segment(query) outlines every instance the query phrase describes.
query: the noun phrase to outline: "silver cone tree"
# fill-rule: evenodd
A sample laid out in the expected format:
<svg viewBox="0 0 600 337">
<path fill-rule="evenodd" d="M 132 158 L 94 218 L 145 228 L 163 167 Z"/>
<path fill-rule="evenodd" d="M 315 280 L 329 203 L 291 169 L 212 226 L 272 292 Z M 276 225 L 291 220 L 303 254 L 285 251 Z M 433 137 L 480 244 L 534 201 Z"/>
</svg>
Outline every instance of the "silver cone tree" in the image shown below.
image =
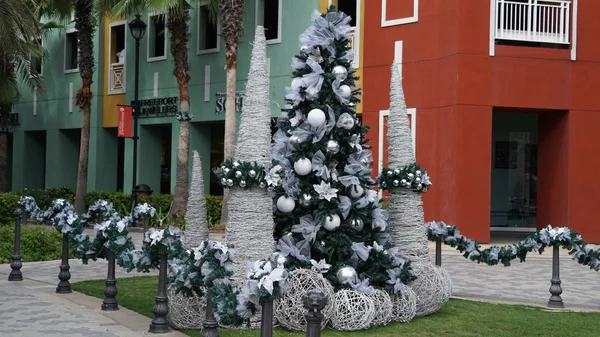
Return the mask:
<svg viewBox="0 0 600 337">
<path fill-rule="evenodd" d="M 428 243 L 425 229 L 422 202 L 420 193 L 409 190 L 398 189 L 398 191 L 394 191 L 390 197 L 389 216 L 391 227 L 392 242 L 409 260 L 424 260 L 429 261 Z M 392 66 L 390 94 L 390 107 L 388 121 L 389 168 L 400 168 L 415 162 L 415 157 L 412 143 L 412 139 L 401 78 L 395 62 Z"/>
<path fill-rule="evenodd" d="M 274 247 L 273 232 L 272 199 L 267 189 L 257 187 L 244 189 L 235 186 L 231 189 L 228 207 L 227 234 L 226 232 L 227 244 L 234 244 L 233 258 L 234 279 L 241 280 L 245 277 L 247 265 L 257 260 L 270 257 Z M 271 165 L 271 134 L 270 129 L 271 117 L 269 97 L 269 79 L 267 70 L 266 41 L 263 27 L 257 25 L 256 29 L 246 90 L 234 160 L 238 162 L 249 162 L 264 166 L 267 172 Z"/>
<path fill-rule="evenodd" d="M 193 158 L 192 179 L 187 206 L 186 217 L 185 244 L 186 248 L 196 247 L 203 241 L 208 240 L 209 232 L 208 223 L 206 213 L 206 203 L 204 189 L 203 176 L 200 157 L 197 151 L 193 151 Z"/>
</svg>

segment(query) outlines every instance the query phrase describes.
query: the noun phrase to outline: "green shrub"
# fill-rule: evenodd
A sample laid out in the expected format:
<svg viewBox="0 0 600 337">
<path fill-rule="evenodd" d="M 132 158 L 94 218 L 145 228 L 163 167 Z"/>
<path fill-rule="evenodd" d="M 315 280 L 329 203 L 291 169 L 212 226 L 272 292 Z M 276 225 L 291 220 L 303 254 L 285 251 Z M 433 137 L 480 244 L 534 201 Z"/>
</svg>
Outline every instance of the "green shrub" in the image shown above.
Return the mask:
<svg viewBox="0 0 600 337">
<path fill-rule="evenodd" d="M 14 212 L 18 206 L 17 203 L 20 199 L 20 195 L 12 192 L 6 193 L 0 193 L 0 226 L 5 225 L 14 225 Z"/>
<path fill-rule="evenodd" d="M 165 214 L 169 212 L 171 205 L 172 199 L 172 195 L 168 194 L 156 194 L 152 195 L 138 195 L 138 203 L 147 203 L 156 209 L 161 211 Z"/>
<path fill-rule="evenodd" d="M 21 226 L 21 256 L 23 262 L 41 261 L 56 260 L 61 258 L 62 246 L 62 235 L 53 228 L 46 226 Z M 14 226 L 5 226 L 0 228 L 0 263 L 10 263 L 13 252 L 14 236 Z"/>
<path fill-rule="evenodd" d="M 61 188 L 56 188 L 44 189 L 32 190 L 24 189 L 23 195 L 30 196 L 34 198 L 38 207 L 42 210 L 46 210 L 50 205 L 53 200 L 58 199 L 64 199 L 72 203 L 74 202 L 75 193 L 66 187 Z"/>
<path fill-rule="evenodd" d="M 221 219 L 222 207 L 222 196 L 206 195 L 207 219 L 210 227 L 214 227 L 216 225 L 220 224 Z"/>
</svg>

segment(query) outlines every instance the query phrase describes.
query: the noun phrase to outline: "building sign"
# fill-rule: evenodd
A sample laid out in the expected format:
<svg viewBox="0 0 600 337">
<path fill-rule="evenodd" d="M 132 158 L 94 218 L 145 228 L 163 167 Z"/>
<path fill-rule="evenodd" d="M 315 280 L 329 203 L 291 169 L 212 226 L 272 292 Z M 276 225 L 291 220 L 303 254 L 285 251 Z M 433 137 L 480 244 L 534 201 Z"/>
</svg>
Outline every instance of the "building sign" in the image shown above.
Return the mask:
<svg viewBox="0 0 600 337">
<path fill-rule="evenodd" d="M 118 106 L 118 137 L 132 137 L 132 110 L 133 110 L 131 106 Z"/>
<path fill-rule="evenodd" d="M 167 97 L 163 98 L 158 98 L 154 99 L 140 100 L 140 118 L 149 117 L 153 117 L 174 116 L 177 114 L 179 109 L 178 104 L 178 97 Z"/>
<path fill-rule="evenodd" d="M 220 114 L 225 112 L 226 97 L 226 93 L 221 93 L 217 92 L 216 95 L 216 108 L 215 112 L 216 114 Z M 245 96 L 245 92 L 237 92 L 236 95 L 236 112 L 240 112 L 242 111 L 243 101 L 243 97 Z"/>
</svg>

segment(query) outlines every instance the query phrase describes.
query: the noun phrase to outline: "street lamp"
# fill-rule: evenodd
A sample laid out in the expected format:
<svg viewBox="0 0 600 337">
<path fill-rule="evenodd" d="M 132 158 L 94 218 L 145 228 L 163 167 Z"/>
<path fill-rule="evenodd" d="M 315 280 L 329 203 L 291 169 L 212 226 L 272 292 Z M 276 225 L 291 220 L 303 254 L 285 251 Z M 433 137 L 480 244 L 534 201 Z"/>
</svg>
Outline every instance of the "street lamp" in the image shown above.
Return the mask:
<svg viewBox="0 0 600 337">
<path fill-rule="evenodd" d="M 137 148 L 138 136 L 138 122 L 140 107 L 138 95 L 139 93 L 139 58 L 140 40 L 144 37 L 146 29 L 146 24 L 140 19 L 140 15 L 136 14 L 135 18 L 128 25 L 131 34 L 135 41 L 135 74 L 134 97 L 134 106 L 133 117 L 134 121 L 133 148 L 133 168 L 132 191 L 131 196 L 134 208 L 137 203 L 137 191 L 136 187 L 137 183 L 136 181 L 137 175 L 137 154 L 138 146 Z"/>
</svg>

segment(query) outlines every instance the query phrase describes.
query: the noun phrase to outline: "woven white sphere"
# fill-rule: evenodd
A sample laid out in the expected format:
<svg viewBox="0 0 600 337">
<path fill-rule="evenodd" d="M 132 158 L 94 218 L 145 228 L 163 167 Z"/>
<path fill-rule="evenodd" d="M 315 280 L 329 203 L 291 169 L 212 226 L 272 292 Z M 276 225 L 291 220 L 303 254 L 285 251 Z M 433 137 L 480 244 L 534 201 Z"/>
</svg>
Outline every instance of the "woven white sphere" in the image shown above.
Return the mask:
<svg viewBox="0 0 600 337">
<path fill-rule="evenodd" d="M 409 322 L 415 317 L 416 311 L 417 297 L 414 291 L 409 287 L 405 287 L 402 293 L 394 294 L 392 298 L 393 306 L 392 313 L 394 321 L 399 322 Z"/>
<path fill-rule="evenodd" d="M 340 96 L 347 99 L 350 98 L 352 92 L 351 88 L 347 85 L 341 85 L 339 88 L 340 92 Z"/>
<path fill-rule="evenodd" d="M 393 306 L 392 301 L 389 294 L 384 291 L 376 288 L 370 296 L 374 303 L 375 309 L 375 317 L 373 318 L 372 325 L 375 326 L 386 325 L 392 321 L 393 315 Z"/>
<path fill-rule="evenodd" d="M 307 119 L 309 124 L 314 127 L 317 127 L 323 124 L 326 120 L 326 116 L 324 112 L 320 109 L 316 108 L 318 109 L 312 109 L 308 114 Z"/>
<path fill-rule="evenodd" d="M 303 305 L 303 299 L 309 289 L 317 289 L 323 292 L 328 299 L 328 305 L 324 308 L 322 312 L 324 316 L 321 327 L 325 328 L 333 313 L 334 304 L 334 288 L 320 273 L 307 269 L 297 269 L 289 273 L 288 280 L 288 285 L 281 298 L 274 305 L 274 312 L 279 324 L 286 329 L 300 331 L 306 331 L 306 324 L 305 316 L 306 310 Z"/>
<path fill-rule="evenodd" d="M 352 290 L 342 289 L 335 294 L 335 299 L 334 312 L 330 322 L 333 329 L 344 331 L 352 331 L 363 330 L 369 328 L 375 316 L 375 306 L 372 299 L 366 294 Z"/>
<path fill-rule="evenodd" d="M 416 316 L 420 317 L 429 315 L 440 309 L 444 305 L 448 298 L 446 296 L 447 291 L 444 280 L 437 268 L 429 262 L 422 262 L 418 261 L 411 264 L 413 274 L 418 278 L 408 284 L 413 290 L 417 296 L 417 305 Z"/>
<path fill-rule="evenodd" d="M 440 275 L 441 281 L 443 282 L 445 291 L 444 294 L 447 301 L 452 295 L 452 281 L 450 276 L 446 269 L 440 266 L 435 267 Z"/>
<path fill-rule="evenodd" d="M 285 213 L 289 213 L 293 211 L 295 207 L 295 202 L 293 198 L 284 196 L 280 196 L 277 201 L 277 208 L 280 212 Z"/>
<path fill-rule="evenodd" d="M 198 297 L 195 293 L 189 298 L 184 292 L 177 293 L 174 288 L 168 288 L 167 294 L 168 298 L 168 304 L 169 308 L 168 317 L 171 326 L 177 329 L 201 329 L 203 325 L 202 324 L 205 318 L 206 306 L 206 297 Z"/>
<path fill-rule="evenodd" d="M 294 164 L 294 170 L 298 175 L 303 176 L 308 175 L 311 171 L 312 173 L 312 163 L 310 159 L 304 158 L 299 158 Z"/>
</svg>

